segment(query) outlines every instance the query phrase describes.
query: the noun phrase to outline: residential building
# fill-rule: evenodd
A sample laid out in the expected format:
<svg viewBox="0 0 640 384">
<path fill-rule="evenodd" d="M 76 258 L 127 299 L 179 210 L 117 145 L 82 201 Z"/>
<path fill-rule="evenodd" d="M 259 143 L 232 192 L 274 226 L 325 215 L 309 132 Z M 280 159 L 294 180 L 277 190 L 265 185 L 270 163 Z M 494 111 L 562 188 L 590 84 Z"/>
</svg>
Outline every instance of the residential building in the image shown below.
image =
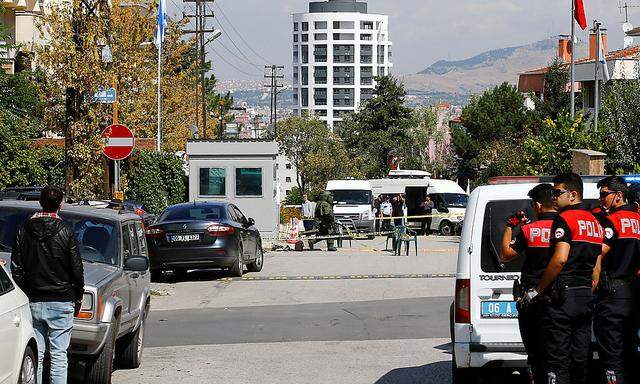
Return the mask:
<svg viewBox="0 0 640 384">
<path fill-rule="evenodd" d="M 16 55 L 20 52 L 32 52 L 35 44 L 41 43 L 42 38 L 37 26 L 38 19 L 41 17 L 43 4 L 43 0 L 3 0 L 3 10 L 0 14 L 0 22 L 6 29 L 10 37 L 5 41 L 0 41 L 0 59 L 3 68 L 7 73 L 15 73 Z"/>
<path fill-rule="evenodd" d="M 577 93 L 582 93 L 583 106 L 576 106 L 588 111 L 595 108 L 595 87 L 597 51 L 597 35 L 592 31 L 589 36 L 588 51 L 588 57 L 575 59 L 575 83 L 574 88 Z M 639 80 L 638 68 L 640 64 L 640 46 L 636 45 L 610 52 L 608 50 L 608 42 L 606 30 L 603 30 L 601 45 L 604 52 L 610 79 L 614 81 Z M 540 97 L 544 98 L 544 76 L 550 69 L 546 66 L 519 74 L 518 89 L 524 93 L 533 93 Z M 570 40 L 568 36 L 560 36 L 558 46 L 558 57 L 566 68 L 570 66 L 571 56 Z M 604 67 L 599 64 L 598 79 L 604 83 Z M 567 86 L 567 93 L 571 90 L 569 82 Z"/>
<path fill-rule="evenodd" d="M 392 52 L 392 43 L 389 38 L 389 29 L 388 16 L 368 13 L 367 3 L 354 0 L 329 0 L 318 2 L 310 2 L 308 13 L 293 14 L 293 81 L 294 113 L 299 116 L 306 113 L 314 114 L 332 128 L 336 128 L 343 119 L 346 114 L 357 111 L 362 102 L 372 98 L 375 85 L 374 76 L 390 75 Z"/>
<path fill-rule="evenodd" d="M 288 158 L 281 154 L 279 154 L 276 160 L 277 174 L 277 201 L 281 204 L 291 190 L 298 185 L 297 182 L 297 174 L 296 169 L 292 162 Z"/>
</svg>

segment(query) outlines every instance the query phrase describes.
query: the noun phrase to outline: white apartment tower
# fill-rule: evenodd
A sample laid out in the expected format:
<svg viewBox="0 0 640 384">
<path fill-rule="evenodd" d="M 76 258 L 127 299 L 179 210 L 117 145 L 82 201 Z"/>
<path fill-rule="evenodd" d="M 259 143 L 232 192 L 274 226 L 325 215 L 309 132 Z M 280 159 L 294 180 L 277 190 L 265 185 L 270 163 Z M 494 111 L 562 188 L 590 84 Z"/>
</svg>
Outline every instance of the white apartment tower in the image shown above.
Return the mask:
<svg viewBox="0 0 640 384">
<path fill-rule="evenodd" d="M 361 103 L 372 97 L 375 84 L 374 77 L 388 75 L 392 66 L 391 61 L 391 43 L 389 39 L 388 16 L 367 13 L 367 3 L 354 0 L 330 0 L 319 2 L 310 2 L 308 13 L 293 14 L 293 77 L 294 111 L 297 116 L 306 113 L 314 114 L 333 128 L 338 127 L 345 114 L 357 111 Z"/>
</svg>

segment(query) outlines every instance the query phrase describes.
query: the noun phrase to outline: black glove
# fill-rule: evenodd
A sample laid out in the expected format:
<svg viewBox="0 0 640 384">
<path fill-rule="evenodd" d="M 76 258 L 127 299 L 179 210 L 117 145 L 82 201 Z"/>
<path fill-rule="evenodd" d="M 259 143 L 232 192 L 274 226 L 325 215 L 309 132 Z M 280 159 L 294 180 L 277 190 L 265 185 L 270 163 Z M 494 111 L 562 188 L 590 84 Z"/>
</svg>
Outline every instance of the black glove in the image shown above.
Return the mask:
<svg viewBox="0 0 640 384">
<path fill-rule="evenodd" d="M 82 304 L 82 300 L 78 301 L 75 301 L 74 304 L 74 317 L 76 317 L 79 315 L 81 308 Z"/>
<path fill-rule="evenodd" d="M 521 210 L 516 212 L 507 218 L 506 224 L 509 228 L 513 228 L 519 225 L 524 224 L 528 222 L 528 218 L 526 214 L 526 212 Z"/>
</svg>

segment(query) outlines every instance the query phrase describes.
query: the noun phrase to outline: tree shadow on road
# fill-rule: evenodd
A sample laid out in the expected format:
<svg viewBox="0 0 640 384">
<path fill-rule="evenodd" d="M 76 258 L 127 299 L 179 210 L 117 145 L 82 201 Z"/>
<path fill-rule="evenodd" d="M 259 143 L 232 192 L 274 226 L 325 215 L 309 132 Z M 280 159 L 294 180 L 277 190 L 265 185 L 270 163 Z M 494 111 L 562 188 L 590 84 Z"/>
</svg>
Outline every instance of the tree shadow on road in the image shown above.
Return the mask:
<svg viewBox="0 0 640 384">
<path fill-rule="evenodd" d="M 449 361 L 441 361 L 421 366 L 413 367 L 396 368 L 386 374 L 376 381 L 375 384 L 420 384 L 443 383 L 452 383 L 451 362 Z"/>
</svg>

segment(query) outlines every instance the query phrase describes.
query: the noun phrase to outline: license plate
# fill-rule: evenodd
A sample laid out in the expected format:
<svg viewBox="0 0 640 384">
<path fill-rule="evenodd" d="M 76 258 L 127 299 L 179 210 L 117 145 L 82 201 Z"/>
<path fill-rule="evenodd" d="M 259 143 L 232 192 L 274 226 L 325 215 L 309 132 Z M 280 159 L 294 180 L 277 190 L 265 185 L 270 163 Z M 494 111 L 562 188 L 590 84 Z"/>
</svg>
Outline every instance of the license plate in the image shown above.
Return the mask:
<svg viewBox="0 0 640 384">
<path fill-rule="evenodd" d="M 200 236 L 199 234 L 196 234 L 192 235 L 170 235 L 169 237 L 169 241 L 172 242 L 187 242 L 198 241 L 200 240 Z"/>
<path fill-rule="evenodd" d="M 517 318 L 518 312 L 515 301 L 483 301 L 481 304 L 481 318 Z"/>
</svg>

